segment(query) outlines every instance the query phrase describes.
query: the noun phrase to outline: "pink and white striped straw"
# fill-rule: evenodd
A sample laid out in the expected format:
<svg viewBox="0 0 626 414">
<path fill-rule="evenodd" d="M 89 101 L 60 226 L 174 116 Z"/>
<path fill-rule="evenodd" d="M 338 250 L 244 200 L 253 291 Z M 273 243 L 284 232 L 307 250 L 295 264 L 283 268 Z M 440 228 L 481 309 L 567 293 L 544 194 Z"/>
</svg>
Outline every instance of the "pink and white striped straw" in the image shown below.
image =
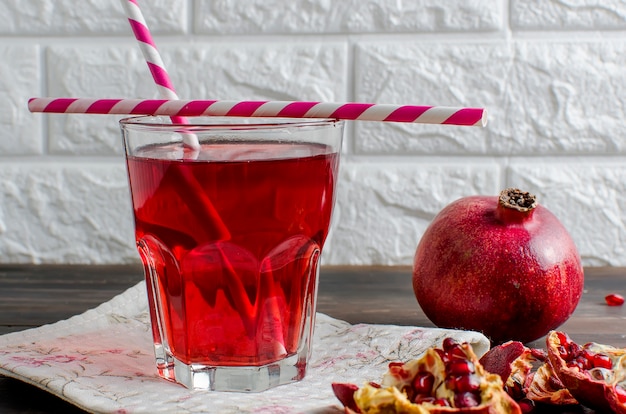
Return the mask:
<svg viewBox="0 0 626 414">
<path fill-rule="evenodd" d="M 31 98 L 28 103 L 28 107 L 31 112 L 60 113 L 147 115 L 155 115 L 175 117 L 215 116 L 238 117 L 325 118 L 352 120 L 394 122 L 471 126 L 485 126 L 487 122 L 486 111 L 482 108 L 472 108 L 437 106 L 380 104 L 366 103 L 333 103 L 302 101 L 242 101 L 220 100 L 179 100 L 157 99 L 101 99 L 79 98 Z"/>
<path fill-rule="evenodd" d="M 165 99 L 175 100 L 179 99 L 161 56 L 157 48 L 142 12 L 136 0 L 120 0 L 123 6 L 130 25 L 142 53 L 161 97 Z M 199 144 L 195 135 L 185 135 L 183 138 L 184 143 L 195 149 L 199 148 Z M 172 122 L 186 124 L 187 120 L 184 117 L 172 116 Z"/>
<path fill-rule="evenodd" d="M 480 108 L 459 108 L 438 106 L 388 105 L 361 103 L 332 103 L 310 102 L 268 101 L 251 101 L 179 100 L 174 87 L 139 6 L 136 0 L 121 0 L 130 25 L 161 96 L 163 100 L 101 99 L 89 100 L 73 98 L 61 98 L 53 99 L 44 106 L 43 98 L 36 98 L 29 100 L 29 108 L 34 112 L 83 113 L 152 115 L 166 115 L 172 117 L 172 122 L 182 124 L 188 123 L 185 117 L 206 115 L 217 116 L 314 118 L 332 118 L 350 120 L 361 120 L 482 126 L 486 126 L 486 112 Z M 186 144 L 194 148 L 198 148 L 197 136 L 189 134 L 183 137 Z"/>
</svg>

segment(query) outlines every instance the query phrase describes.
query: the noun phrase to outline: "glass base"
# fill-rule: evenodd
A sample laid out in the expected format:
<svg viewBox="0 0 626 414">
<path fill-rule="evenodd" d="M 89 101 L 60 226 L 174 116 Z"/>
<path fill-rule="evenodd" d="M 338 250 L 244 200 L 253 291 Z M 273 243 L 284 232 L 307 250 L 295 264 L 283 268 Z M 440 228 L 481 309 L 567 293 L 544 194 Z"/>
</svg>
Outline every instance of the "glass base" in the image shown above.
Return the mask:
<svg viewBox="0 0 626 414">
<path fill-rule="evenodd" d="M 191 389 L 200 389 L 214 391 L 259 392 L 278 386 L 295 382 L 304 378 L 307 364 L 306 351 L 285 358 L 270 364 L 259 366 L 209 366 L 198 364 L 187 364 L 179 360 L 168 352 L 161 344 L 155 345 L 156 362 L 159 375 L 163 378 L 180 384 Z"/>
</svg>

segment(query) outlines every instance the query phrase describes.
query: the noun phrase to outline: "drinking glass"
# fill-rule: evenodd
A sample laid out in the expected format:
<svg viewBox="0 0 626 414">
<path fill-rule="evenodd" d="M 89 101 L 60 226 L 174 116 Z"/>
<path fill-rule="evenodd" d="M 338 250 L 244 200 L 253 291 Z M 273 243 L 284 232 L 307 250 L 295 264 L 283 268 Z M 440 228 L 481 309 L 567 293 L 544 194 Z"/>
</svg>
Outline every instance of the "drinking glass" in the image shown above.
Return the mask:
<svg viewBox="0 0 626 414">
<path fill-rule="evenodd" d="M 320 256 L 327 236 L 334 204 L 344 121 L 312 119 L 191 117 L 188 124 L 174 124 L 166 117 L 131 117 L 120 121 L 124 143 L 135 224 L 136 243 L 144 267 L 157 369 L 160 376 L 188 387 L 222 391 L 259 391 L 302 379 L 306 372 L 314 326 Z"/>
</svg>

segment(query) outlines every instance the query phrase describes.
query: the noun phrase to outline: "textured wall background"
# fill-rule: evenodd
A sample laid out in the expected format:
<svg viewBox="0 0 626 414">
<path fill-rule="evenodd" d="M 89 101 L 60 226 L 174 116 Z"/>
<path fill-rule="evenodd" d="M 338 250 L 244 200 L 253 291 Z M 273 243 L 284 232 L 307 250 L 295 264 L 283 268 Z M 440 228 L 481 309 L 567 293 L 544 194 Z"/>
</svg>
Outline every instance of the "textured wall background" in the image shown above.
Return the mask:
<svg viewBox="0 0 626 414">
<path fill-rule="evenodd" d="M 626 163 L 626 133 L 624 129 L 626 95 L 626 1 L 622 0 L 157 0 L 140 2 L 181 98 L 356 101 L 486 107 L 489 111 L 488 128 L 369 123 L 351 123 L 346 136 L 334 231 L 324 255 L 325 264 L 409 264 L 422 232 L 437 212 L 453 199 L 472 194 L 497 194 L 503 187 L 516 186 L 537 193 L 540 202 L 553 211 L 571 232 L 587 265 L 626 265 Z M 155 97 L 157 93 L 117 0 L 0 0 L 0 263 L 125 263 L 137 261 L 120 135 L 115 117 L 29 114 L 25 103 L 30 96 Z"/>
</svg>

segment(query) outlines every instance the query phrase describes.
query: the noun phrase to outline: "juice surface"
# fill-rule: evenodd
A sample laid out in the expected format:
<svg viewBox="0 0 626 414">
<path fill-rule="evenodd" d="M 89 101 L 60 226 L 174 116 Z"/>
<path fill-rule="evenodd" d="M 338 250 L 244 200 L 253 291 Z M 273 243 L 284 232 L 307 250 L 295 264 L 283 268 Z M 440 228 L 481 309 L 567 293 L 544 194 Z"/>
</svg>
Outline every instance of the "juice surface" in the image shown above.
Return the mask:
<svg viewBox="0 0 626 414">
<path fill-rule="evenodd" d="M 317 261 L 327 235 L 332 209 L 339 156 L 321 145 L 270 142 L 256 143 L 225 142 L 203 146 L 193 159 L 181 159 L 182 150 L 175 145 L 146 147 L 127 160 L 131 185 L 137 242 L 144 263 L 151 269 L 153 279 L 148 281 L 155 306 L 152 317 L 158 319 L 154 333 L 182 362 L 221 365 L 261 365 L 297 352 L 303 329 L 304 313 L 314 311 Z"/>
</svg>

